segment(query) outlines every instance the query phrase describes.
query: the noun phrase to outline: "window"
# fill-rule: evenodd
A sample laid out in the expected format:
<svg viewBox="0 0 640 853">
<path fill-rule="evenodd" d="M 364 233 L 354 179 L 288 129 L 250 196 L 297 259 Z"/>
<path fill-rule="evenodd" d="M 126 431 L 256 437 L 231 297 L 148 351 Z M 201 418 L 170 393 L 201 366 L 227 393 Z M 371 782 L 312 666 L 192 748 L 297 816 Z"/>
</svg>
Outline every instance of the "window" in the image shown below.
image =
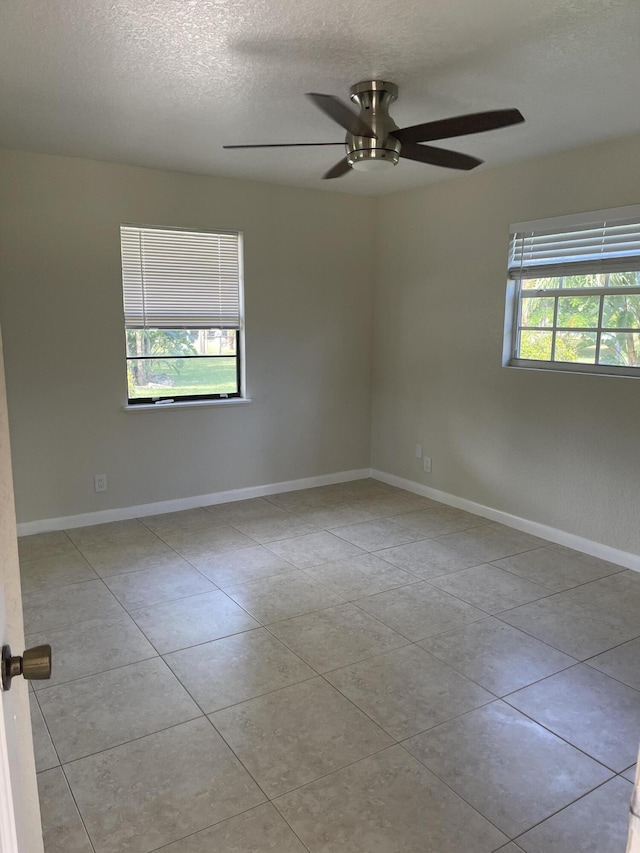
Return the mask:
<svg viewBox="0 0 640 853">
<path fill-rule="evenodd" d="M 621 375 L 640 377 L 640 205 L 624 208 L 512 225 L 509 265 L 510 290 L 507 313 L 510 350 L 507 362 L 511 366 Z"/>
<path fill-rule="evenodd" d="M 128 397 L 129 404 L 242 397 L 242 362 L 243 344 L 241 235 L 236 232 L 209 232 L 123 225 L 121 229 L 121 243 L 126 346 Z"/>
</svg>

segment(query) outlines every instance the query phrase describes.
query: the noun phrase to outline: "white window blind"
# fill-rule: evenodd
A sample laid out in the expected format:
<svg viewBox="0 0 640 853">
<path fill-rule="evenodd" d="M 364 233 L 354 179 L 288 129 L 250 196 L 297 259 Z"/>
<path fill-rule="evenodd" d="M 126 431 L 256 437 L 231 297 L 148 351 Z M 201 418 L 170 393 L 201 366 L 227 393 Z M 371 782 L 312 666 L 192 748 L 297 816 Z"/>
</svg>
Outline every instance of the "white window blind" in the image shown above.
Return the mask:
<svg viewBox="0 0 640 853">
<path fill-rule="evenodd" d="M 590 221 L 586 221 L 586 215 L 558 218 L 556 227 L 551 228 L 551 222 L 525 223 L 512 227 L 509 263 L 509 275 L 511 279 L 545 278 L 580 275 L 591 273 L 627 272 L 640 269 L 640 205 L 613 211 L 603 211 L 590 215 Z"/>
<path fill-rule="evenodd" d="M 240 267 L 240 234 L 232 232 L 203 232 L 122 225 L 121 230 L 121 243 L 125 323 L 128 329 L 154 328 L 175 329 L 202 328 L 239 328 L 241 318 Z"/>
</svg>

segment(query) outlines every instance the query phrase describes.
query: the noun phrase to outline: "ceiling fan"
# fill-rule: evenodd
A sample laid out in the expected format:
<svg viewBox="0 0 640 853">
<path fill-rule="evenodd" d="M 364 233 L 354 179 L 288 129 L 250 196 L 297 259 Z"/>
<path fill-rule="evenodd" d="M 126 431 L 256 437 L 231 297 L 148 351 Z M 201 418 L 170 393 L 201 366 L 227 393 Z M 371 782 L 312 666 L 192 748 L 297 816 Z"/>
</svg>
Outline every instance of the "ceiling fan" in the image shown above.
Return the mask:
<svg viewBox="0 0 640 853">
<path fill-rule="evenodd" d="M 358 115 L 345 103 L 335 96 L 308 92 L 307 97 L 322 111 L 348 132 L 344 142 L 225 145 L 225 149 L 241 149 L 345 145 L 347 155 L 322 176 L 324 180 L 342 177 L 352 169 L 366 171 L 396 165 L 401 157 L 424 163 L 455 169 L 470 170 L 481 164 L 482 160 L 471 156 L 421 143 L 492 130 L 523 122 L 525 117 L 516 109 L 505 109 L 458 116 L 399 129 L 389 114 L 389 106 L 398 98 L 398 87 L 393 83 L 375 80 L 359 82 L 350 88 L 350 99 L 361 109 Z"/>
</svg>

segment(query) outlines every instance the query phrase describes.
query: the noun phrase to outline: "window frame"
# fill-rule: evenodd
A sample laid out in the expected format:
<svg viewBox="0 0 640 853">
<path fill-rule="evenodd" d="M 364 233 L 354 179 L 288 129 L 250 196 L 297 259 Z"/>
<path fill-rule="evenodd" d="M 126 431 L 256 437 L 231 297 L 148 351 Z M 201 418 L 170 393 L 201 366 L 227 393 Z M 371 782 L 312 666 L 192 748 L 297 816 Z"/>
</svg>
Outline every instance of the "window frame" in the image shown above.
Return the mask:
<svg viewBox="0 0 640 853">
<path fill-rule="evenodd" d="M 244 294 L 244 237 L 243 232 L 235 230 L 190 228 L 123 222 L 120 226 L 122 256 L 122 228 L 131 228 L 147 230 L 173 231 L 179 234 L 185 233 L 219 235 L 232 235 L 237 239 L 238 262 L 238 306 L 239 320 L 238 325 L 226 326 L 192 325 L 179 327 L 184 331 L 234 331 L 236 336 L 235 355 L 190 355 L 168 356 L 157 355 L 145 356 L 129 356 L 127 344 L 127 332 L 132 329 L 157 329 L 152 325 L 140 327 L 128 326 L 125 318 L 124 329 L 125 335 L 126 409 L 147 408 L 158 406 L 165 408 L 173 406 L 201 404 L 218 404 L 249 401 L 246 390 L 245 325 Z M 130 361 L 149 360 L 163 360 L 175 358 L 186 359 L 197 358 L 204 359 L 235 358 L 236 366 L 236 391 L 215 393 L 180 395 L 155 389 L 158 393 L 143 397 L 129 397 L 128 365 Z M 124 300 L 124 275 L 123 277 L 123 302 Z"/>
<path fill-rule="evenodd" d="M 640 379 L 640 366 L 612 365 L 584 362 L 572 362 L 521 358 L 519 354 L 521 330 L 552 332 L 552 359 L 555 354 L 554 347 L 558 332 L 587 332 L 596 334 L 596 363 L 599 357 L 602 335 L 608 333 L 627 333 L 640 334 L 640 328 L 603 327 L 604 297 L 608 295 L 640 295 L 640 286 L 608 286 L 577 288 L 552 288 L 530 289 L 523 287 L 523 282 L 534 279 L 534 275 L 526 274 L 519 277 L 512 275 L 515 267 L 511 266 L 507 287 L 502 366 L 522 369 L 613 376 Z M 615 222 L 638 217 L 637 233 L 640 234 L 640 204 L 626 207 L 514 224 L 510 227 L 512 250 L 514 238 L 524 232 L 554 232 L 559 236 L 579 226 L 585 227 L 603 221 Z M 559 298 L 563 296 L 592 296 L 600 299 L 597 325 L 590 327 L 569 327 L 557 326 Z M 525 326 L 520 323 L 523 299 L 546 298 L 554 299 L 553 324 L 543 327 Z M 602 273 L 600 258 L 584 262 L 583 273 Z M 639 257 L 635 256 L 630 259 L 628 272 L 640 272 Z M 548 270 L 535 277 L 541 278 L 562 277 L 561 271 L 551 276 Z M 567 272 L 565 277 L 578 274 Z"/>
</svg>

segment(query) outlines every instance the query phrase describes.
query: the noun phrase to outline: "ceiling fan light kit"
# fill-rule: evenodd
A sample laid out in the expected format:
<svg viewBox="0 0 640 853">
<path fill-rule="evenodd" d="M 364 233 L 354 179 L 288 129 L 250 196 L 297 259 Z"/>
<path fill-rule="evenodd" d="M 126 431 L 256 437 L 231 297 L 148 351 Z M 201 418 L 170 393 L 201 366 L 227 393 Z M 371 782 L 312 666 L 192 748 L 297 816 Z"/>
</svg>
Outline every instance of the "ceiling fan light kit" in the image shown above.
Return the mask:
<svg viewBox="0 0 640 853">
<path fill-rule="evenodd" d="M 346 131 L 345 147 L 347 155 L 323 175 L 323 179 L 333 179 L 345 175 L 353 169 L 359 171 L 377 171 L 396 165 L 402 157 L 426 164 L 469 171 L 482 163 L 480 159 L 449 150 L 421 144 L 430 141 L 492 130 L 523 122 L 524 118 L 517 109 L 505 109 L 465 115 L 421 124 L 402 129 L 397 126 L 389 114 L 389 107 L 398 97 L 398 86 L 387 81 L 371 80 L 358 83 L 351 87 L 350 100 L 360 109 L 358 114 L 335 96 L 317 93 L 307 93 L 307 97 L 323 112 Z M 224 148 L 296 147 L 323 146 L 342 143 L 286 143 L 262 145 L 231 145 Z"/>
</svg>

